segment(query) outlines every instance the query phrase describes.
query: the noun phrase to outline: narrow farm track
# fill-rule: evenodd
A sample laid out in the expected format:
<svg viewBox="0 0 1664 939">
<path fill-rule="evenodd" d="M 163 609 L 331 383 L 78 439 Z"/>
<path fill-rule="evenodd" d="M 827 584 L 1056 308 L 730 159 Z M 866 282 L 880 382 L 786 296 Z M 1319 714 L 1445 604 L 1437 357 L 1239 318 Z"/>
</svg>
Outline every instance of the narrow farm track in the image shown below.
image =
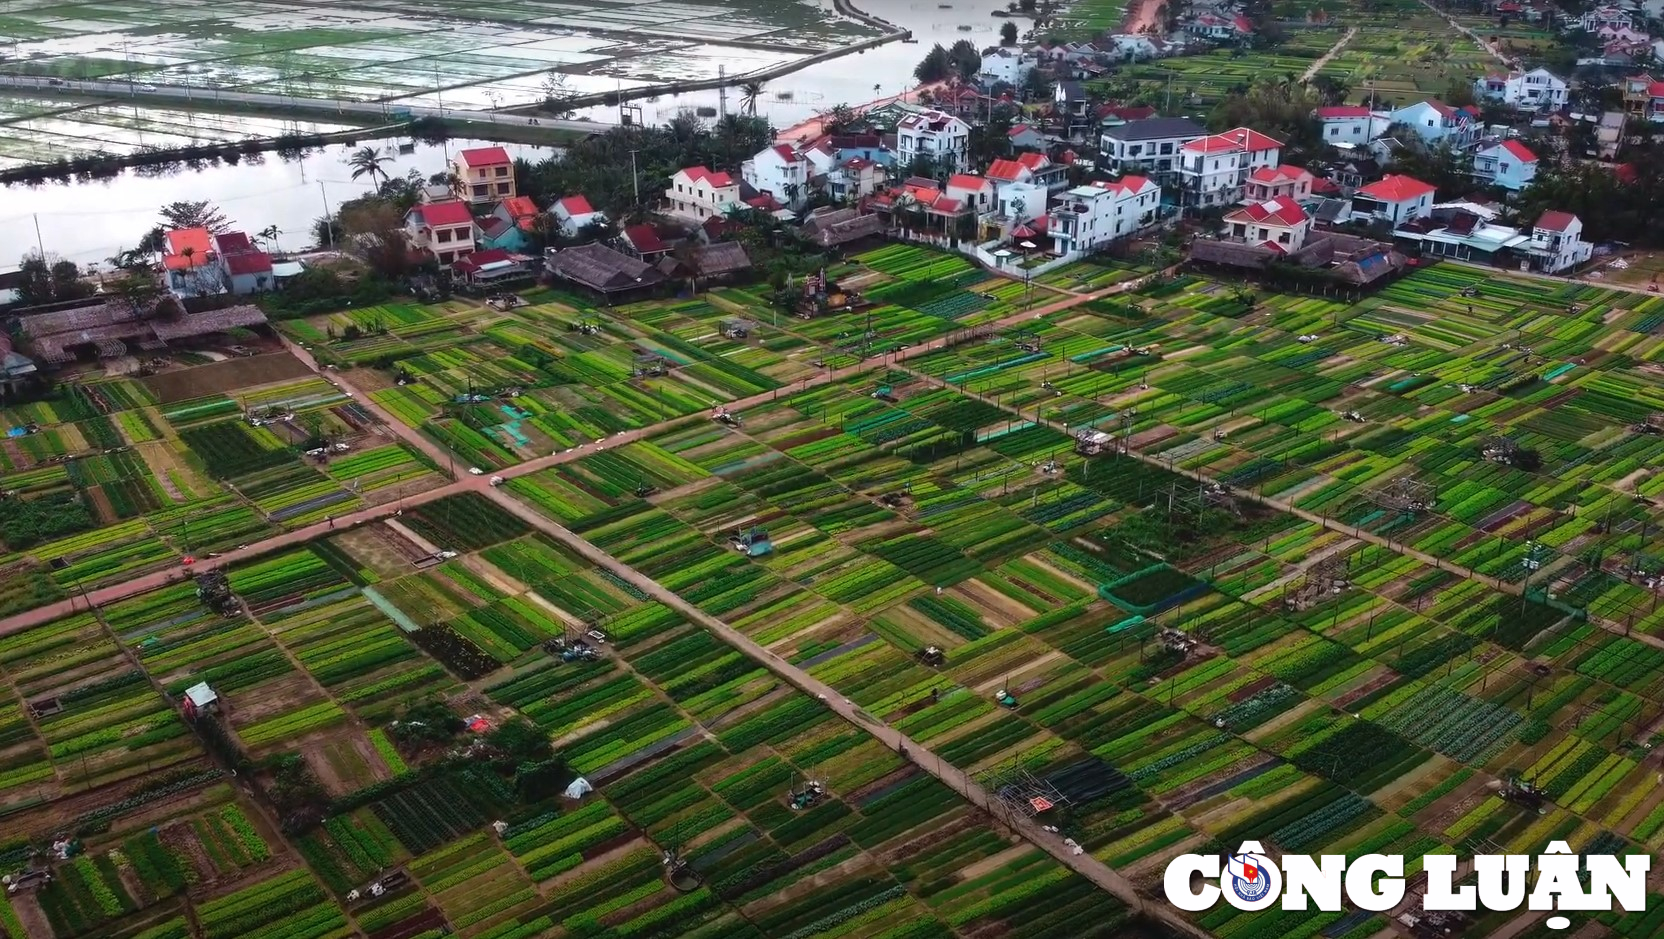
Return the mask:
<svg viewBox="0 0 1664 939">
<path fill-rule="evenodd" d="M 1359 28 L 1354 26 L 1348 29 L 1346 33 L 1326 52 L 1309 67 L 1301 76 L 1301 82 L 1309 82 L 1347 46 L 1358 33 Z"/>
<path fill-rule="evenodd" d="M 821 700 L 838 715 L 906 756 L 922 770 L 938 778 L 973 804 L 988 810 L 990 795 L 959 768 L 863 711 L 833 688 L 807 674 L 720 619 L 711 616 L 651 578 L 620 561 L 500 490 L 492 489 L 489 494 L 495 502 L 537 530 L 561 542 L 588 561 L 619 574 L 643 592 L 701 626 L 798 689 Z M 1089 854 L 1074 855 L 1057 836 L 1043 831 L 1034 819 L 989 813 L 999 821 L 1070 868 L 1140 912 L 1153 916 L 1183 933 L 1203 939 L 1209 935 L 1164 902 L 1153 901 L 1138 892 L 1130 880 Z"/>
</svg>

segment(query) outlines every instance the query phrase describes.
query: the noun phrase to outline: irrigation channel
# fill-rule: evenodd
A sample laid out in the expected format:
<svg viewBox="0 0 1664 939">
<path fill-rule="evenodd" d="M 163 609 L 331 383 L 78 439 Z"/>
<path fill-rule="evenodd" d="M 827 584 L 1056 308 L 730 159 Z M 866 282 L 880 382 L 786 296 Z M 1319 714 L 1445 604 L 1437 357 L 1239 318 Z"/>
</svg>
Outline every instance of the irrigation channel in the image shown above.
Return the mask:
<svg viewBox="0 0 1664 939">
<path fill-rule="evenodd" d="M 1089 854 L 1074 855 L 1055 835 L 1044 831 L 1030 818 L 1013 815 L 953 764 L 860 710 L 836 691 L 777 656 L 725 622 L 705 613 L 647 576 L 620 561 L 496 487 L 484 476 L 456 475 L 454 455 L 399 421 L 333 372 L 334 379 L 383 423 L 382 433 L 392 433 L 441 464 L 449 465 L 455 482 L 424 493 L 271 538 L 199 564 L 199 570 L 222 567 L 394 515 L 406 504 L 417 505 L 467 491 L 479 492 L 536 529 L 565 544 L 591 562 L 614 571 L 651 596 L 702 626 L 794 687 L 816 696 L 839 716 L 897 750 L 904 748 L 913 761 L 1015 832 L 1135 909 L 1190 935 L 1204 938 L 1207 934 L 1166 903 L 1139 893 L 1129 880 Z M 829 369 L 797 383 L 803 390 L 880 369 L 899 368 L 927 382 L 947 386 L 1025 421 L 1031 418 L 1016 407 L 976 393 L 904 364 L 910 358 L 949 348 L 964 338 L 964 334 L 951 334 L 840 369 Z M 85 604 L 102 606 L 176 581 L 185 575 L 178 569 L 153 574 L 1 620 L 0 637 L 67 614 Z M 1463 568 L 1372 533 L 1354 529 L 1276 499 L 1244 491 L 1239 496 L 1482 583 L 1499 591 L 1519 596 L 1521 587 Z M 683 416 L 499 471 L 503 477 L 521 476 L 648 436 L 689 419 Z M 1122 283 L 1094 293 L 1073 295 L 1048 305 L 1013 314 L 989 325 L 1003 329 L 1127 290 L 1132 284 Z M 1207 474 L 1176 467 L 1156 457 L 1130 450 L 1126 457 L 1181 474 L 1202 484 L 1214 481 Z M 777 389 L 729 404 L 736 411 L 779 397 Z M 288 343 L 291 351 L 316 370 L 316 364 L 307 349 Z M 1614 632 L 1624 632 L 1621 624 L 1590 618 L 1592 622 Z M 1664 639 L 1643 635 L 1631 638 L 1663 648 Z M 1033 422 L 1062 430 L 1060 425 L 1036 413 Z"/>
</svg>

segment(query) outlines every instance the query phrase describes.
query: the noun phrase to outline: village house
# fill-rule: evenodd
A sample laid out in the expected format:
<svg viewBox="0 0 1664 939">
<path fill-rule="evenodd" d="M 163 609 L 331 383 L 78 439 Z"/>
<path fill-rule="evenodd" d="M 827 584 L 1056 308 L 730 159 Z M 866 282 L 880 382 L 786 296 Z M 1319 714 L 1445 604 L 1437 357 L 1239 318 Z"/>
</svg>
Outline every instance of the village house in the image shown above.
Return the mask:
<svg viewBox="0 0 1664 939">
<path fill-rule="evenodd" d="M 1047 141 L 1045 135 L 1038 130 L 1026 124 L 1016 123 L 1007 132 L 1008 142 L 1014 151 L 1029 149 L 1037 149 L 1043 147 Z"/>
<path fill-rule="evenodd" d="M 981 68 L 978 77 L 987 86 L 1001 83 L 1020 86 L 1037 64 L 1036 58 L 1025 52 L 1005 47 L 999 47 L 983 56 Z"/>
<path fill-rule="evenodd" d="M 244 232 L 230 232 L 214 236 L 215 252 L 218 256 L 223 283 L 232 295 L 245 295 L 274 289 L 273 264 L 270 255 L 256 247 Z"/>
<path fill-rule="evenodd" d="M 510 252 L 522 252 L 530 248 L 532 235 L 539 213 L 535 203 L 530 197 L 516 196 L 503 200 L 494 206 L 490 214 L 476 219 L 476 237 L 477 249 L 481 251 L 499 249 Z"/>
<path fill-rule="evenodd" d="M 1174 53 L 1176 46 L 1163 39 L 1147 34 L 1116 34 L 1108 37 L 1114 52 L 1120 57 L 1132 62 L 1160 58 Z"/>
<path fill-rule="evenodd" d="M 201 296 L 217 295 L 225 292 L 218 257 L 214 250 L 210 233 L 204 228 L 189 228 L 168 231 L 165 235 L 162 262 L 168 289 L 182 299 Z"/>
<path fill-rule="evenodd" d="M 935 110 L 905 115 L 896 125 L 897 144 L 896 153 L 901 166 L 910 169 L 919 158 L 928 158 L 939 171 L 951 173 L 960 170 L 968 161 L 970 125 L 958 118 Z"/>
<path fill-rule="evenodd" d="M 414 249 L 430 252 L 443 267 L 476 250 L 474 218 L 467 203 L 456 201 L 414 205 L 406 214 L 405 227 L 408 240 Z"/>
<path fill-rule="evenodd" d="M 739 192 L 739 184 L 730 174 L 715 172 L 701 165 L 680 170 L 670 178 L 670 185 L 664 192 L 669 203 L 668 214 L 698 222 L 713 216 L 724 216 L 742 204 Z"/>
<path fill-rule="evenodd" d="M 1220 134 L 1193 140 L 1180 149 L 1179 174 L 1180 204 L 1193 209 L 1232 204 L 1242 201 L 1249 174 L 1258 168 L 1279 166 L 1281 142 L 1249 128 L 1239 127 Z"/>
<path fill-rule="evenodd" d="M 980 214 L 989 210 L 995 205 L 996 187 L 995 182 L 987 177 L 971 174 L 955 174 L 948 179 L 944 191 L 948 197 L 958 201 L 965 210 L 975 214 Z"/>
<path fill-rule="evenodd" d="M 1265 246 L 1283 253 L 1292 253 L 1303 248 L 1311 228 L 1311 219 L 1295 199 L 1283 196 L 1260 202 L 1255 202 L 1234 210 L 1224 216 L 1224 235 L 1234 241 Z"/>
<path fill-rule="evenodd" d="M 1240 41 L 1252 36 L 1255 31 L 1252 23 L 1247 17 L 1240 14 L 1223 14 L 1206 12 L 1192 17 L 1183 24 L 1182 28 L 1186 33 L 1202 38 L 1217 41 Z"/>
<path fill-rule="evenodd" d="M 644 223 L 623 227 L 616 241 L 617 248 L 622 251 L 646 263 L 651 264 L 670 252 L 671 248 L 653 225 Z"/>
<path fill-rule="evenodd" d="M 1313 195 L 1314 176 L 1304 168 L 1288 165 L 1259 167 L 1249 174 L 1245 188 L 1245 198 L 1251 203 L 1262 203 L 1285 197 L 1297 202 L 1309 199 Z"/>
<path fill-rule="evenodd" d="M 1475 141 L 1479 132 L 1478 110 L 1470 106 L 1457 108 L 1435 99 L 1429 99 L 1391 111 L 1388 116 L 1389 123 L 1402 123 L 1413 129 L 1422 140 L 1431 145 L 1446 145 L 1453 149 L 1464 149 Z"/>
<path fill-rule="evenodd" d="M 1101 134 L 1100 153 L 1104 164 L 1099 168 L 1115 174 L 1135 173 L 1148 176 L 1161 185 L 1168 185 L 1177 175 L 1181 148 L 1188 143 L 1206 136 L 1206 129 L 1189 119 L 1157 117 L 1106 127 Z"/>
<path fill-rule="evenodd" d="M 460 150 L 452 160 L 452 172 L 455 178 L 455 191 L 458 198 L 471 203 L 488 203 L 517 195 L 512 162 L 505 148 L 494 146 Z"/>
<path fill-rule="evenodd" d="M 1394 239 L 1400 245 L 1417 250 L 1424 256 L 1448 258 L 1476 263 L 1502 264 L 1515 259 L 1518 251 L 1529 242 L 1529 237 L 1514 228 L 1494 223 L 1495 212 L 1479 206 L 1463 203 L 1436 205 L 1429 216 L 1411 221 L 1394 229 Z"/>
<path fill-rule="evenodd" d="M 781 205 L 794 210 L 800 207 L 809 197 L 812 166 L 807 158 L 786 144 L 776 144 L 760 151 L 741 165 L 741 176 L 744 182 L 760 193 L 768 193 Z"/>
<path fill-rule="evenodd" d="M 1523 247 L 1533 268 L 1546 273 L 1559 274 L 1588 261 L 1592 255 L 1592 245 L 1581 238 L 1583 226 L 1578 216 L 1562 211 L 1547 211 L 1540 216 L 1532 227 L 1530 241 Z"/>
<path fill-rule="evenodd" d="M 549 211 L 554 219 L 556 229 L 561 236 L 567 238 L 577 237 L 584 229 L 592 224 L 606 224 L 608 220 L 604 213 L 596 210 L 584 195 L 570 195 L 557 200 Z"/>
<path fill-rule="evenodd" d="M 1630 11 L 1611 5 L 1599 7 L 1586 11 L 1573 21 L 1577 27 L 1587 32 L 1597 33 L 1602 29 L 1631 29 L 1635 27 L 1634 16 Z"/>
<path fill-rule="evenodd" d="M 1535 177 L 1539 159 L 1528 147 L 1516 140 L 1510 139 L 1479 147 L 1473 154 L 1473 175 L 1478 179 L 1517 193 L 1527 187 Z"/>
<path fill-rule="evenodd" d="M 1139 176 L 1126 176 L 1115 182 L 1100 182 L 1069 189 L 1047 216 L 1047 230 L 1055 242 L 1057 253 L 1063 256 L 1091 253 L 1119 239 L 1130 237 L 1154 222 L 1159 212 L 1161 189 L 1153 180 Z"/>
<path fill-rule="evenodd" d="M 559 250 L 547 249 L 544 269 L 550 277 L 584 287 L 602 296 L 609 305 L 616 301 L 649 295 L 666 281 L 664 275 L 650 264 L 597 243 L 593 243 Z"/>
<path fill-rule="evenodd" d="M 1564 107 L 1568 100 L 1568 88 L 1566 82 L 1545 69 L 1537 68 L 1527 72 L 1494 73 L 1477 80 L 1474 86 L 1475 96 L 1481 100 L 1490 100 L 1518 110 L 1557 110 Z"/>
<path fill-rule="evenodd" d="M 1387 116 L 1374 113 L 1370 108 L 1360 105 L 1323 106 L 1315 110 L 1315 114 L 1320 125 L 1322 138 L 1326 144 L 1362 144 L 1367 143 L 1384 133 L 1389 123 Z"/>
<path fill-rule="evenodd" d="M 1652 121 L 1664 121 L 1664 81 L 1655 80 L 1650 74 L 1642 73 L 1625 79 L 1623 85 L 1623 95 L 1626 114 L 1631 117 L 1640 118 Z"/>
<path fill-rule="evenodd" d="M 1408 176 L 1389 174 L 1359 189 L 1353 196 L 1352 213 L 1354 217 L 1363 216 L 1374 217 L 1396 226 L 1431 214 L 1435 190 L 1433 186 Z"/>
<path fill-rule="evenodd" d="M 450 268 L 453 277 L 465 283 L 477 286 L 487 286 L 516 280 L 529 274 L 528 267 L 536 258 L 501 248 L 480 249 L 451 263 Z"/>
<path fill-rule="evenodd" d="M 987 169 L 986 178 L 994 183 L 996 190 L 993 208 L 983 213 L 983 224 L 1002 235 L 1014 224 L 1029 222 L 1045 216 L 1051 187 L 1038 171 L 1064 170 L 1063 166 L 1054 168 L 1042 154 L 1027 153 L 1014 160 L 998 159 Z M 1058 176 L 1062 186 L 1067 186 L 1066 177 Z"/>
</svg>

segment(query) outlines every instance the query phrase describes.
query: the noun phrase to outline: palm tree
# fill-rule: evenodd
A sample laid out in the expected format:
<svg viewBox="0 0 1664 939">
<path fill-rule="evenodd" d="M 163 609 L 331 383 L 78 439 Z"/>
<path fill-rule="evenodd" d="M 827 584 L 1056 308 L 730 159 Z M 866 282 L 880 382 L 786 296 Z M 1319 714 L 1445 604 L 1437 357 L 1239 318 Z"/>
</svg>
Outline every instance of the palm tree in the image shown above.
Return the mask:
<svg viewBox="0 0 1664 939">
<path fill-rule="evenodd" d="M 758 79 L 750 79 L 741 84 L 740 89 L 742 93 L 742 104 L 749 116 L 756 116 L 758 100 L 762 92 L 765 82 Z"/>
<path fill-rule="evenodd" d="M 383 180 L 390 178 L 384 165 L 395 161 L 392 156 L 384 154 L 372 147 L 366 146 L 354 152 L 348 160 L 348 165 L 353 168 L 351 178 L 355 180 L 367 175 L 372 185 L 376 184 L 378 177 Z"/>
<path fill-rule="evenodd" d="M 256 234 L 256 238 L 264 243 L 268 244 L 278 252 L 281 253 L 281 248 L 278 240 L 280 233 L 280 229 L 274 223 L 263 229 Z"/>
</svg>

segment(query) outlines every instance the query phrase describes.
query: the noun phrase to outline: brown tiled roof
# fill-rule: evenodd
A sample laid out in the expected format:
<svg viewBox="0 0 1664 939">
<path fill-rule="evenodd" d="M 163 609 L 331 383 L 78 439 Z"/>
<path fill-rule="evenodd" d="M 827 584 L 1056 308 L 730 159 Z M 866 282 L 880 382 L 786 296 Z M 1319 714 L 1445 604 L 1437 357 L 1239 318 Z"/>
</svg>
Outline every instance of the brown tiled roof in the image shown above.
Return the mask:
<svg viewBox="0 0 1664 939">
<path fill-rule="evenodd" d="M 665 278 L 659 271 L 637 259 L 597 243 L 593 243 L 560 250 L 547 259 L 546 268 L 551 274 L 604 293 L 657 285 Z"/>
</svg>

